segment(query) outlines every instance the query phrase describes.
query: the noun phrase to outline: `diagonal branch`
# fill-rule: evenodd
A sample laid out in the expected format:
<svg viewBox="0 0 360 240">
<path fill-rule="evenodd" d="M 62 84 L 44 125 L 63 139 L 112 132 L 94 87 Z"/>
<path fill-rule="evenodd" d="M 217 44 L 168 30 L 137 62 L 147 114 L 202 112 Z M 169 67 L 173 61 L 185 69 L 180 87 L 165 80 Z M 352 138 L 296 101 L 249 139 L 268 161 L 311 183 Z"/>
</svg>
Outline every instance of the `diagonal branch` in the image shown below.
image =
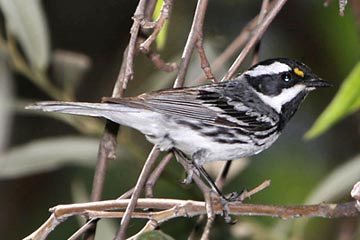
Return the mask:
<svg viewBox="0 0 360 240">
<path fill-rule="evenodd" d="M 153 189 L 155 185 L 156 182 L 165 168 L 169 163 L 171 160 L 173 156 L 173 154 L 172 153 L 168 153 L 160 162 L 156 168 L 155 168 L 150 176 L 147 181 L 145 187 L 145 196 L 149 198 L 151 198 L 154 196 L 153 193 Z"/>
<path fill-rule="evenodd" d="M 266 16 L 263 21 L 256 29 L 253 35 L 243 49 L 237 58 L 232 65 L 227 73 L 223 78 L 223 80 L 231 79 L 235 74 L 238 69 L 243 62 L 250 51 L 255 45 L 263 35 L 271 23 L 277 15 L 287 1 L 288 0 L 277 0 L 277 1 L 269 12 Z"/>
<path fill-rule="evenodd" d="M 178 70 L 177 78 L 176 78 L 174 86 L 175 88 L 180 87 L 182 86 L 185 80 L 186 75 L 192 54 L 194 50 L 196 43 L 198 39 L 198 32 L 202 31 L 202 28 L 205 17 L 206 10 L 208 2 L 208 0 L 198 0 L 190 32 L 188 36 L 186 44 L 183 52 L 181 57 L 181 61 Z"/>
<path fill-rule="evenodd" d="M 163 27 L 168 18 L 171 11 L 172 5 L 173 4 L 172 0 L 164 0 L 163 4 L 160 11 L 160 14 L 157 20 L 151 24 L 149 25 L 153 25 L 154 29 L 152 33 L 150 35 L 144 42 L 140 44 L 140 51 L 147 53 L 150 51 L 150 47 L 151 45 L 155 40 L 160 31 Z"/>
<path fill-rule="evenodd" d="M 203 44 L 203 37 L 202 28 L 201 31 L 198 32 L 198 39 L 196 43 L 196 47 L 198 51 L 200 57 L 201 67 L 203 70 L 207 79 L 212 79 L 214 83 L 215 82 L 219 82 L 218 81 L 213 74 L 211 69 L 210 64 L 207 58 Z"/>
<path fill-rule="evenodd" d="M 106 121 L 104 133 L 99 145 L 98 157 L 93 182 L 91 201 L 97 201 L 101 199 L 103 188 L 105 181 L 107 165 L 108 159 L 115 158 L 116 146 L 116 137 L 119 129 L 118 125 L 110 121 Z M 127 85 L 128 81 L 132 79 L 133 75 L 133 63 L 135 55 L 136 41 L 140 26 L 140 20 L 143 16 L 146 0 L 140 0 L 140 1 L 134 15 L 134 22 L 130 32 L 131 37 L 128 45 L 124 52 L 122 64 L 119 73 L 118 77 L 113 90 L 112 97 L 121 97 Z M 90 240 L 93 239 L 96 227 L 96 222 L 92 222 L 89 226 L 84 239 Z"/>
<path fill-rule="evenodd" d="M 153 148 L 149 155 L 140 174 L 133 193 L 128 206 L 127 207 L 121 222 L 119 231 L 117 233 L 114 239 L 117 240 L 125 239 L 126 233 L 126 231 L 136 205 L 146 181 L 151 171 L 151 169 L 154 164 L 154 163 L 159 155 L 160 151 L 155 147 L 153 147 Z"/>
</svg>

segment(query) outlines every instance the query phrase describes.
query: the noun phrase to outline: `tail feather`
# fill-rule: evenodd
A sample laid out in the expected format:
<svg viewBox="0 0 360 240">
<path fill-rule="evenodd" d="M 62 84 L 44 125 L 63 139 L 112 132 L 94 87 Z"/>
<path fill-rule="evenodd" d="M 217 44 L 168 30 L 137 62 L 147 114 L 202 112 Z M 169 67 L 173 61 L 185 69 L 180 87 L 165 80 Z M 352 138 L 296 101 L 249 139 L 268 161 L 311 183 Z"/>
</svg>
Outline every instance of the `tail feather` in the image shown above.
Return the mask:
<svg viewBox="0 0 360 240">
<path fill-rule="evenodd" d="M 40 102 L 27 106 L 26 109 L 35 110 L 41 110 L 47 112 L 58 112 L 77 115 L 81 115 L 97 117 L 103 117 L 120 124 L 134 128 L 146 135 L 157 135 L 161 134 L 163 124 L 159 124 L 159 122 L 162 118 L 160 114 L 145 108 L 142 104 L 137 104 L 133 102 L 109 103 L 98 103 L 74 102 L 48 101 L 50 102 Z M 155 123 L 160 127 L 154 128 Z"/>
<path fill-rule="evenodd" d="M 25 110 L 26 109 L 35 110 L 41 110 L 47 112 L 60 112 L 70 114 L 78 115 L 82 115 L 98 117 L 104 117 L 106 114 L 106 112 L 113 111 L 120 111 L 125 110 L 129 111 L 131 109 L 121 104 L 98 103 L 76 102 L 71 102 L 51 101 L 46 102 L 39 102 L 32 105 L 26 106 Z"/>
</svg>

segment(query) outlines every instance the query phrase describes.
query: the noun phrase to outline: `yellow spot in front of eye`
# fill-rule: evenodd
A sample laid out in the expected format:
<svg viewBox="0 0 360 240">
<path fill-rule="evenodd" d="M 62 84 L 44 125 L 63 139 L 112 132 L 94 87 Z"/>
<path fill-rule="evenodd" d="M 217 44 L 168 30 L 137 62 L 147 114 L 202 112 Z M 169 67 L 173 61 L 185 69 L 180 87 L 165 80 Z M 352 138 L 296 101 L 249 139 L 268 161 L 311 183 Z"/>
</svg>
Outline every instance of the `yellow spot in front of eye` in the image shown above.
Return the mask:
<svg viewBox="0 0 360 240">
<path fill-rule="evenodd" d="M 304 72 L 298 68 L 297 67 L 293 69 L 294 73 L 299 76 L 302 77 L 304 77 Z"/>
</svg>

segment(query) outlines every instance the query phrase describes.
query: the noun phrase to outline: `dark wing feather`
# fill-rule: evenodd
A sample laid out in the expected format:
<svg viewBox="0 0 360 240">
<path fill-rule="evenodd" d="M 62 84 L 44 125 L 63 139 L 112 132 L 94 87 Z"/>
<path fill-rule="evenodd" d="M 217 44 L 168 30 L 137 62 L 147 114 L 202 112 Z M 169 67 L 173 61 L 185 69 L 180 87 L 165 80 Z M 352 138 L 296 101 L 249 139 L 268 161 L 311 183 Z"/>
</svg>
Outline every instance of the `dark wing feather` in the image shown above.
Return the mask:
<svg viewBox="0 0 360 240">
<path fill-rule="evenodd" d="M 135 102 L 144 106 L 144 108 L 148 108 L 161 113 L 166 114 L 175 118 L 184 118 L 202 121 L 209 124 L 214 124 L 217 114 L 216 112 L 202 105 L 202 101 L 197 99 L 199 93 L 196 89 L 186 88 L 179 89 L 165 90 L 141 95 L 135 98 L 105 98 L 104 101 L 111 103 L 118 103 L 123 104 L 127 102 Z"/>
<path fill-rule="evenodd" d="M 141 95 L 134 98 L 109 98 L 103 99 L 107 102 L 114 103 L 133 103 L 143 105 L 143 107 L 166 114 L 175 118 L 201 121 L 206 124 L 224 127 L 237 128 L 251 132 L 254 131 L 267 131 L 274 127 L 277 123 L 277 119 L 270 120 L 262 117 L 260 113 L 256 111 L 252 108 L 243 104 L 239 101 L 232 101 L 224 95 L 224 87 L 222 86 L 213 84 L 213 85 L 191 88 L 186 88 L 166 90 Z"/>
</svg>

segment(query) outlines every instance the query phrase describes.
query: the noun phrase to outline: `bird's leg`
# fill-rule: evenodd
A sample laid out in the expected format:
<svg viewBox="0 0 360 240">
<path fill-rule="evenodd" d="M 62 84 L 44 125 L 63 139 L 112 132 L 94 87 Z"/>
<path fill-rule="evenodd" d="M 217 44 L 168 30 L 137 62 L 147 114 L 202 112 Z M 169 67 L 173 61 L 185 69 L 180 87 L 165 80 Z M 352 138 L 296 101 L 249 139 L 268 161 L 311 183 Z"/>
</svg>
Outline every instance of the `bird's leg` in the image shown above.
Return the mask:
<svg viewBox="0 0 360 240">
<path fill-rule="evenodd" d="M 195 167 L 202 177 L 207 183 L 210 186 L 212 191 L 216 193 L 220 199 L 220 202 L 222 206 L 224 219 L 228 223 L 234 223 L 229 215 L 229 211 L 228 204 L 230 202 L 239 201 L 239 197 L 238 199 L 239 194 L 235 193 L 232 193 L 228 196 L 224 196 L 221 191 L 216 185 L 215 183 L 210 176 L 203 167 L 202 165 L 204 161 L 202 160 L 206 158 L 206 152 L 200 150 L 192 155 L 192 158 L 194 162 Z"/>
<path fill-rule="evenodd" d="M 235 223 L 231 218 L 229 215 L 229 211 L 228 204 L 229 202 L 238 201 L 234 198 L 228 197 L 223 195 L 219 188 L 216 185 L 204 168 L 195 164 L 195 165 L 198 170 L 200 174 L 206 181 L 213 191 L 217 194 L 220 199 L 220 201 L 223 211 L 223 216 L 226 223 L 231 223 L 229 224 Z M 233 195 L 234 193 L 230 194 Z M 237 193 L 236 196 L 237 198 Z"/>
<path fill-rule="evenodd" d="M 176 158 L 180 158 L 184 160 L 187 164 L 186 171 L 186 177 L 181 183 L 185 184 L 189 184 L 193 182 L 192 178 L 195 171 L 195 174 L 200 175 L 197 169 L 192 161 L 188 158 L 187 157 L 184 153 L 176 149 L 173 149 L 174 154 Z"/>
<path fill-rule="evenodd" d="M 211 191 L 215 192 L 220 199 L 220 202 L 222 206 L 224 219 L 228 223 L 234 223 L 229 215 L 229 211 L 228 204 L 229 202 L 240 201 L 240 197 L 238 197 L 243 195 L 242 194 L 234 193 L 229 194 L 228 196 L 224 196 L 220 190 L 213 181 L 210 176 L 202 166 L 202 161 L 198 159 L 204 158 L 204 152 L 200 151 L 195 153 L 192 157 L 193 161 L 189 160 L 180 150 L 173 149 L 175 156 L 184 159 L 187 163 L 187 178 L 182 183 L 192 183 L 192 177 L 194 173 L 199 176 L 203 178 L 211 189 Z"/>
</svg>

